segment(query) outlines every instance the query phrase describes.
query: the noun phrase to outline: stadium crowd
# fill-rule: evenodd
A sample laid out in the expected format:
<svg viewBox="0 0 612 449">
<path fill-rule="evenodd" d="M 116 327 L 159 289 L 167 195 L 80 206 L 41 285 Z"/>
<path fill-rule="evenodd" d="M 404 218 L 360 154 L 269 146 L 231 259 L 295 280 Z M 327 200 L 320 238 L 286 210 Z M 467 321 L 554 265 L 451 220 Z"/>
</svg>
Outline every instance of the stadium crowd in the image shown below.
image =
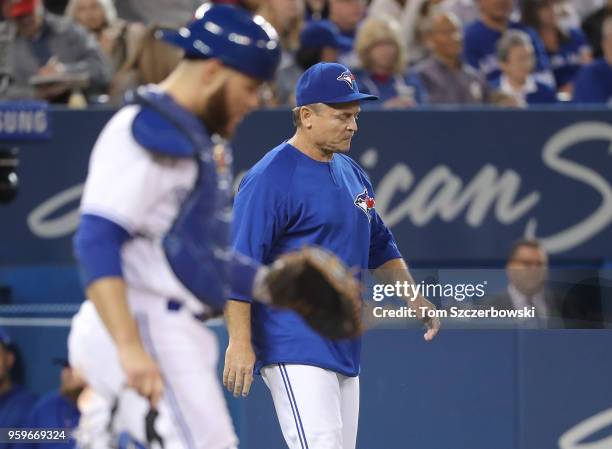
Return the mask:
<svg viewBox="0 0 612 449">
<path fill-rule="evenodd" d="M 292 106 L 294 85 L 303 70 L 320 61 L 338 61 L 352 69 L 361 88 L 381 98 L 369 107 L 392 109 L 444 104 L 491 104 L 519 107 L 535 104 L 564 102 L 612 104 L 612 0 L 369 0 L 286 0 L 210 0 L 235 3 L 265 17 L 277 30 L 283 49 L 283 58 L 275 82 L 261 94 L 265 106 Z M 5 27 L 10 36 L 6 67 L 0 67 L 10 77 L 2 98 L 36 98 L 78 107 L 88 104 L 120 104 L 126 91 L 140 84 L 160 82 L 170 71 L 182 56 L 175 49 L 156 39 L 155 32 L 162 28 L 177 28 L 189 20 L 201 0 L 127 0 L 115 3 L 109 0 L 1 0 Z"/>
</svg>

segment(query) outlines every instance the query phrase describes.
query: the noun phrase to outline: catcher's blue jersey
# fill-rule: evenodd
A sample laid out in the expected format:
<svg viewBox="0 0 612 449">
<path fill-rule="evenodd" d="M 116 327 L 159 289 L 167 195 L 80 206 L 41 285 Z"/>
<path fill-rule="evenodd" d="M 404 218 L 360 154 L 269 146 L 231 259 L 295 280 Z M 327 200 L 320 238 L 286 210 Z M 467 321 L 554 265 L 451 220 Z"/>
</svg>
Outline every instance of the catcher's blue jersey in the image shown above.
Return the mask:
<svg viewBox="0 0 612 449">
<path fill-rule="evenodd" d="M 267 265 L 284 253 L 299 249 L 306 245 L 319 245 L 336 253 L 348 266 L 360 269 L 376 268 L 389 260 L 401 257 L 393 237 L 375 210 L 374 195 L 371 184 L 361 168 L 351 158 L 336 153 L 330 163 L 315 161 L 285 142 L 271 151 L 250 170 L 242 180 L 234 205 L 233 244 L 235 250 Z M 291 363 L 313 365 L 332 370 L 348 376 L 358 375 L 361 339 L 333 341 L 320 337 L 293 311 L 275 310 L 259 303 L 253 303 L 252 315 L 253 341 L 257 359 L 256 370 L 273 363 Z M 232 298 L 251 302 L 250 297 L 234 293 Z"/>
</svg>

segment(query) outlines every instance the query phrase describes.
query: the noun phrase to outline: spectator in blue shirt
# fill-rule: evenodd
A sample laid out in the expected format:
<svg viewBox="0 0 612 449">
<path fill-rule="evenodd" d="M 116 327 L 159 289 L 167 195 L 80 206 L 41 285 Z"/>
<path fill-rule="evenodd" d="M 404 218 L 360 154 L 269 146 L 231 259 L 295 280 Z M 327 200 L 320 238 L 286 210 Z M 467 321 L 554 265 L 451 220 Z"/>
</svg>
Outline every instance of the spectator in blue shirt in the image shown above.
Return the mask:
<svg viewBox="0 0 612 449">
<path fill-rule="evenodd" d="M 574 95 L 574 102 L 579 103 L 593 103 L 606 104 L 612 106 L 612 15 L 604 21 L 602 28 L 602 38 L 601 45 L 604 57 L 583 68 L 578 75 L 575 82 Z"/>
<path fill-rule="evenodd" d="M 426 103 L 426 93 L 418 77 L 412 74 L 406 74 L 406 49 L 401 37 L 399 26 L 395 20 L 388 16 L 380 16 L 367 18 L 361 26 L 356 39 L 355 48 L 360 60 L 362 69 L 353 72 L 360 90 L 366 93 L 378 96 L 378 100 L 370 102 L 371 105 L 363 105 L 364 108 L 373 107 L 381 107 L 387 109 L 398 109 L 407 108 Z"/>
<path fill-rule="evenodd" d="M 601 58 L 603 55 L 603 49 L 601 46 L 602 34 L 601 32 L 603 24 L 606 18 L 612 16 L 612 0 L 604 0 L 602 5 L 598 9 L 594 11 L 583 20 L 582 28 L 590 43 L 594 53 L 594 58 Z"/>
<path fill-rule="evenodd" d="M 556 93 L 551 87 L 539 81 L 532 75 L 535 64 L 534 50 L 529 35 L 519 30 L 508 30 L 498 44 L 498 53 L 502 74 L 498 82 L 492 84 L 503 93 L 514 98 L 519 106 L 548 103 L 556 103 Z"/>
<path fill-rule="evenodd" d="M 14 345 L 7 333 L 0 327 L 0 428 L 10 428 L 23 427 L 25 418 L 30 411 L 35 401 L 35 396 L 20 386 L 14 383 L 12 377 L 12 372 L 16 363 L 16 357 Z M 0 449 L 6 449 L 11 446 L 5 443 L 0 443 Z"/>
<path fill-rule="evenodd" d="M 80 415 L 77 405 L 77 399 L 85 387 L 85 383 L 81 377 L 77 375 L 73 369 L 68 365 L 67 361 L 61 361 L 63 366 L 60 377 L 61 381 L 59 390 L 51 392 L 43 396 L 37 401 L 28 417 L 26 424 L 28 428 L 66 429 L 72 432 L 77 426 L 79 421 Z M 67 442 L 43 443 L 38 443 L 29 447 L 25 446 L 21 449 L 70 449 L 74 448 L 76 443 L 74 439 L 70 438 Z"/>
<path fill-rule="evenodd" d="M 335 24 L 327 20 L 309 21 L 300 33 L 300 45 L 292 60 L 286 65 L 281 64 L 276 77 L 274 88 L 275 105 L 295 105 L 294 91 L 298 79 L 305 70 L 319 62 L 337 62 L 340 52 L 352 49 L 352 41 L 343 36 Z"/>
<path fill-rule="evenodd" d="M 329 15 L 328 19 L 336 25 L 343 36 L 350 40 L 353 48 L 358 28 L 366 12 L 366 0 L 329 0 Z M 339 61 L 343 64 L 352 69 L 357 64 L 357 57 L 355 53 L 352 49 L 342 50 Z"/>
<path fill-rule="evenodd" d="M 517 22 L 510 20 L 513 7 L 513 0 L 477 0 L 480 12 L 480 19 L 465 28 L 465 55 L 467 62 L 491 82 L 499 78 L 501 73 L 496 51 L 497 45 L 503 34 L 508 30 L 521 30 L 528 34 L 535 52 L 536 67 L 534 76 L 540 81 L 551 86 L 555 86 L 554 78 L 550 68 L 550 64 L 543 45 L 539 37 L 535 31 Z"/>
<path fill-rule="evenodd" d="M 581 67 L 588 64 L 592 61 L 592 52 L 586 38 L 581 29 L 575 27 L 565 31 L 558 22 L 558 18 L 554 8 L 556 0 L 524 0 L 522 6 L 522 20 L 524 24 L 531 27 L 537 31 L 543 43 L 550 61 L 558 90 L 564 92 L 571 93 L 574 79 Z"/>
</svg>

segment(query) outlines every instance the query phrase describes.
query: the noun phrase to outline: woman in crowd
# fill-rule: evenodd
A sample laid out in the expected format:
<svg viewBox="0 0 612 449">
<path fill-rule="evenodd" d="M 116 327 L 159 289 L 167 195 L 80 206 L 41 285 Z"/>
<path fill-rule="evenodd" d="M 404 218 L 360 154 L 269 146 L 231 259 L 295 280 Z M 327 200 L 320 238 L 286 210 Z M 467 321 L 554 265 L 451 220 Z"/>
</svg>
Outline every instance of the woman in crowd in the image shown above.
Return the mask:
<svg viewBox="0 0 612 449">
<path fill-rule="evenodd" d="M 553 103 L 557 101 L 556 94 L 552 88 L 536 80 L 532 74 L 535 67 L 535 58 L 533 45 L 530 37 L 527 33 L 517 30 L 508 30 L 498 42 L 497 53 L 502 73 L 501 77 L 492 85 L 502 93 L 514 99 L 515 103 L 521 107 L 536 104 Z"/>
<path fill-rule="evenodd" d="M 379 96 L 379 100 L 370 105 L 386 108 L 408 108 L 426 102 L 425 91 L 416 75 L 406 74 L 406 64 L 407 56 L 406 47 L 401 37 L 398 23 L 391 17 L 368 17 L 362 24 L 357 34 L 355 46 L 362 68 L 353 72 L 361 91 Z"/>
<path fill-rule="evenodd" d="M 571 94 L 573 81 L 581 67 L 591 62 L 592 56 L 591 50 L 583 33 L 579 28 L 564 29 L 559 22 L 559 18 L 555 11 L 555 0 L 523 0 L 522 7 L 522 21 L 537 31 L 544 45 L 549 58 L 559 92 Z"/>
<path fill-rule="evenodd" d="M 111 103 L 120 104 L 126 91 L 141 84 L 156 83 L 164 79 L 172 70 L 180 59 L 180 51 L 155 38 L 155 33 L 159 27 L 153 24 L 146 27 L 142 24 L 134 22 L 128 22 L 117 18 L 117 14 L 112 0 L 69 0 L 65 14 L 72 18 L 96 36 L 101 46 L 113 64 L 114 74 L 109 91 Z"/>
<path fill-rule="evenodd" d="M 117 13 L 112 0 L 69 0 L 66 9 L 65 14 L 84 27 L 96 37 L 100 46 L 112 62 L 115 70 L 120 68 L 136 49 L 144 32 L 144 25 L 137 23 L 129 23 L 117 17 Z"/>
</svg>

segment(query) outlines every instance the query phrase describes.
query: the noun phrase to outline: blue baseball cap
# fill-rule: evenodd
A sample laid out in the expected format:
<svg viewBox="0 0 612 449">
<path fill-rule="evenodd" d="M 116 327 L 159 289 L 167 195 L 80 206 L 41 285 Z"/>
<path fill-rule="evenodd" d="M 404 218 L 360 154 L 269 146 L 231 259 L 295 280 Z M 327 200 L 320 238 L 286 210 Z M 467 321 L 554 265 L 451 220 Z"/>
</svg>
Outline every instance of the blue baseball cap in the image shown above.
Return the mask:
<svg viewBox="0 0 612 449">
<path fill-rule="evenodd" d="M 321 62 L 312 66 L 303 73 L 298 80 L 296 87 L 296 106 L 302 106 L 317 103 L 334 104 L 365 100 L 378 100 L 377 96 L 359 92 L 358 86 L 354 76 L 347 67 L 338 63 L 329 63 Z"/>
<path fill-rule="evenodd" d="M 342 35 L 336 25 L 328 20 L 309 21 L 300 34 L 300 48 L 304 49 L 329 47 L 343 51 L 350 51 L 353 45 L 352 40 Z"/>
</svg>

